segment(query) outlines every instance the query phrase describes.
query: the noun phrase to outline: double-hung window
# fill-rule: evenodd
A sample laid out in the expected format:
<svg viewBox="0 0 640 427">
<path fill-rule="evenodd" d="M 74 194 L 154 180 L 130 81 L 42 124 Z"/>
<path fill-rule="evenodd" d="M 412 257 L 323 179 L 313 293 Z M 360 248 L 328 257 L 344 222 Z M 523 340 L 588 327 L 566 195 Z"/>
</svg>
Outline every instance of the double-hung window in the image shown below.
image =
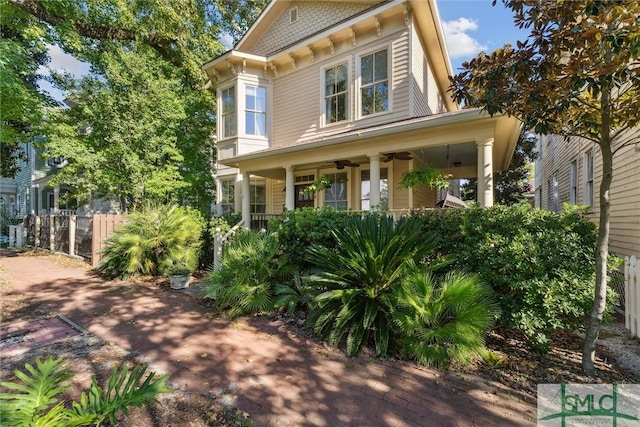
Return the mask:
<svg viewBox="0 0 640 427">
<path fill-rule="evenodd" d="M 222 133 L 221 131 L 222 138 L 227 138 L 235 136 L 237 133 L 236 106 L 235 87 L 233 86 L 228 88 L 221 90 L 221 111 Z"/>
<path fill-rule="evenodd" d="M 584 204 L 588 206 L 593 206 L 594 202 L 594 197 L 593 193 L 594 187 L 594 163 L 593 152 L 592 150 L 585 153 L 585 159 L 584 164 L 585 170 L 584 174 L 585 178 L 584 195 Z"/>
<path fill-rule="evenodd" d="M 245 135 L 266 136 L 266 90 L 264 87 L 256 86 L 245 86 Z"/>
<path fill-rule="evenodd" d="M 235 210 L 235 182 L 232 178 L 231 180 L 221 180 L 221 199 L 222 211 L 224 215 L 229 214 L 233 214 Z"/>
<path fill-rule="evenodd" d="M 575 160 L 571 162 L 570 167 L 570 203 L 574 205 L 578 203 L 578 174 L 577 161 Z"/>
<path fill-rule="evenodd" d="M 361 78 L 360 89 L 360 109 L 361 116 L 365 116 L 388 111 L 389 103 L 389 93 L 388 89 L 389 85 L 388 74 L 388 49 L 384 49 L 361 57 L 360 62 L 360 74 Z"/>
<path fill-rule="evenodd" d="M 324 80 L 325 84 L 324 98 L 325 102 L 325 123 L 328 124 L 342 121 L 347 119 L 348 87 L 348 68 L 347 63 L 344 63 L 325 70 Z"/>
<path fill-rule="evenodd" d="M 331 184 L 331 187 L 324 190 L 324 205 L 338 210 L 347 208 L 347 173 L 338 173 L 334 174 L 329 174 L 325 176 Z"/>
<path fill-rule="evenodd" d="M 266 213 L 266 185 L 264 181 L 260 182 L 252 182 L 250 186 L 250 199 L 251 213 Z"/>
</svg>

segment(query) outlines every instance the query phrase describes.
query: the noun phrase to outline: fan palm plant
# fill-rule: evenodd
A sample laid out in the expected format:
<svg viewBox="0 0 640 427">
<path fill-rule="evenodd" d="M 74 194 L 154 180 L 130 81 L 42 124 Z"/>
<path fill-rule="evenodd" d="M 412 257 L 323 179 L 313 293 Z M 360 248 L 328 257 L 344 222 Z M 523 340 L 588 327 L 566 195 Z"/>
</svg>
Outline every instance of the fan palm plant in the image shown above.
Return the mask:
<svg viewBox="0 0 640 427">
<path fill-rule="evenodd" d="M 468 364 L 477 356 L 482 356 L 486 350 L 484 344 L 484 336 L 491 327 L 498 312 L 497 304 L 493 298 L 490 287 L 479 284 L 477 276 L 468 275 L 460 273 L 451 273 L 438 283 L 430 272 L 419 272 L 409 276 L 402 282 L 402 290 L 395 295 L 394 305 L 398 308 L 393 314 L 395 326 L 402 335 L 398 340 L 400 351 L 404 356 L 415 360 L 421 364 L 445 369 L 452 363 Z"/>
<path fill-rule="evenodd" d="M 204 298 L 215 298 L 217 306 L 227 310 L 227 315 L 231 318 L 251 313 L 271 311 L 274 307 L 275 288 L 292 280 L 293 268 L 279 252 L 279 244 L 274 234 L 243 231 L 236 235 L 234 239 L 225 249 L 222 259 L 220 268 L 210 273 L 204 278 L 205 290 Z"/>
<path fill-rule="evenodd" d="M 35 367 L 30 364 L 25 365 L 26 373 L 16 369 L 15 375 L 23 384 L 3 381 L 2 386 L 15 392 L 0 394 L 0 418 L 2 425 L 19 426 L 32 426 L 49 427 L 99 425 L 107 419 L 112 425 L 116 425 L 116 415 L 120 412 L 127 416 L 129 407 L 151 405 L 157 402 L 156 394 L 171 392 L 165 384 L 170 374 L 165 374 L 154 381 L 155 373 L 151 372 L 143 381 L 147 369 L 142 366 L 114 368 L 108 381 L 106 390 L 102 389 L 93 377 L 88 393 L 82 393 L 79 401 L 73 402 L 70 409 L 65 408 L 64 402 L 59 402 L 56 396 L 69 388 L 64 382 L 73 377 L 62 358 L 54 359 L 50 357 L 44 361 L 37 357 Z"/>
<path fill-rule="evenodd" d="M 203 220 L 198 212 L 175 205 L 147 205 L 140 211 L 134 212 L 123 225 L 105 240 L 106 247 L 103 251 L 104 256 L 99 265 L 99 270 L 111 277 L 125 277 L 141 275 L 166 275 L 175 264 L 180 263 L 187 265 L 193 271 L 197 267 L 203 224 Z"/>
<path fill-rule="evenodd" d="M 323 291 L 313 299 L 308 320 L 312 329 L 333 345 L 337 345 L 346 337 L 346 348 L 349 355 L 357 355 L 373 333 L 377 355 L 387 354 L 390 336 L 392 296 L 394 289 L 399 286 L 402 278 L 416 269 L 418 265 L 435 248 L 435 237 L 421 233 L 420 223 L 410 219 L 402 219 L 395 223 L 391 217 L 370 214 L 362 218 L 354 216 L 346 218 L 343 229 L 331 231 L 338 244 L 336 251 L 322 247 L 311 247 L 307 258 L 321 271 L 307 279 L 309 283 Z"/>
</svg>

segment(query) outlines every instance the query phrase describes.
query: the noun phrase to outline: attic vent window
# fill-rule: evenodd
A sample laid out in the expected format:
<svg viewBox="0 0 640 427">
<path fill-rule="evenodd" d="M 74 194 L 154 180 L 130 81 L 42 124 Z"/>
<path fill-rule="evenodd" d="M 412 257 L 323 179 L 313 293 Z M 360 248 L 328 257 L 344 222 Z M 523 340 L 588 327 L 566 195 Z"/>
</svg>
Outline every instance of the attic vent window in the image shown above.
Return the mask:
<svg viewBox="0 0 640 427">
<path fill-rule="evenodd" d="M 292 23 L 292 24 L 298 21 L 298 8 L 297 6 L 290 8 L 290 23 Z"/>
</svg>

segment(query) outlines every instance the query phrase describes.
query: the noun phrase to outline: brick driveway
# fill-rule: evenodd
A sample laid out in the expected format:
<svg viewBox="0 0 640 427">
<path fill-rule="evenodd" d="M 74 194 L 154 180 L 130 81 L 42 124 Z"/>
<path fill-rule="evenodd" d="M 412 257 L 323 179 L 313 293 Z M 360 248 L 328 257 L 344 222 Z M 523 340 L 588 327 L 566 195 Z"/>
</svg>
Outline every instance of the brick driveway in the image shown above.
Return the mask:
<svg viewBox="0 0 640 427">
<path fill-rule="evenodd" d="M 231 389 L 238 396 L 237 407 L 247 412 L 258 426 L 529 426 L 535 424 L 535 399 L 495 383 L 471 375 L 447 374 L 398 361 L 379 361 L 364 357 L 352 358 L 313 340 L 281 321 L 260 317 L 247 317 L 231 322 L 216 317 L 212 309 L 200 305 L 192 296 L 180 291 L 105 281 L 91 272 L 76 268 L 63 267 L 44 257 L 19 256 L 14 252 L 3 249 L 0 253 L 0 278 L 10 282 L 16 292 L 29 296 L 31 304 L 46 304 L 52 312 L 62 314 L 100 338 L 128 350 L 142 353 L 155 369 L 170 372 L 173 386 L 200 392 L 223 389 Z"/>
</svg>

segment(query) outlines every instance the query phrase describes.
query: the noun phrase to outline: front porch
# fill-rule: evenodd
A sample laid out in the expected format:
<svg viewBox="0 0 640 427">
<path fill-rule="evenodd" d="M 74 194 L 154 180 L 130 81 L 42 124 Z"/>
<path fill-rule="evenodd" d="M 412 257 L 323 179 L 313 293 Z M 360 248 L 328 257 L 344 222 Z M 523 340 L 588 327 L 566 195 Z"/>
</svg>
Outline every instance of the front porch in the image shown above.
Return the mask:
<svg viewBox="0 0 640 427">
<path fill-rule="evenodd" d="M 252 214 L 278 215 L 285 211 L 307 206 L 366 211 L 376 209 L 392 212 L 421 207 L 433 207 L 444 196 L 429 188 L 398 188 L 403 173 L 424 165 L 436 168 L 454 179 L 478 178 L 478 201 L 481 206 L 491 206 L 493 202 L 493 176 L 495 171 L 507 169 L 520 132 L 520 124 L 516 119 L 503 116 L 491 117 L 475 108 L 449 113 L 416 118 L 369 128 L 344 132 L 319 139 L 303 141 L 296 145 L 277 147 L 232 157 L 219 159 L 218 186 L 218 213 L 241 212 L 245 225 L 258 221 Z M 304 191 L 320 177 L 331 184 L 317 191 Z"/>
</svg>

